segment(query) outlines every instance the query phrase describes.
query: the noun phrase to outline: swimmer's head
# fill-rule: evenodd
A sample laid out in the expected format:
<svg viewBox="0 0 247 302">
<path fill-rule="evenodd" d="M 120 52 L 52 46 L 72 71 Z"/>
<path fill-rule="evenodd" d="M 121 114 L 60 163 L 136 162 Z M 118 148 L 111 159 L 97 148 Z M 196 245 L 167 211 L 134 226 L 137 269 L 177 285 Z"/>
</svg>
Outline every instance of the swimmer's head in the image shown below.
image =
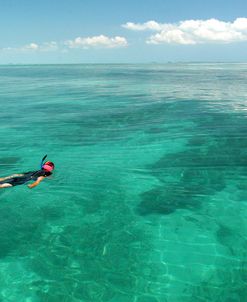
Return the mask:
<svg viewBox="0 0 247 302">
<path fill-rule="evenodd" d="M 42 170 L 43 169 L 49 172 L 53 171 L 55 167 L 53 163 L 49 161 L 45 162 L 42 166 Z"/>
</svg>

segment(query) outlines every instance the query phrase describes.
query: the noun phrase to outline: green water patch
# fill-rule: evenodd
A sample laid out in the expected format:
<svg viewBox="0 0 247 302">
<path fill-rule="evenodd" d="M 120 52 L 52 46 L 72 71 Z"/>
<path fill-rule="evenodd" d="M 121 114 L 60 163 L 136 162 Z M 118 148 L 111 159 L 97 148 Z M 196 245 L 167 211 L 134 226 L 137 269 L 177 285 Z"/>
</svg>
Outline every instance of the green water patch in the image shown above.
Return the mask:
<svg viewBox="0 0 247 302">
<path fill-rule="evenodd" d="M 40 159 L 48 152 L 49 159 L 55 161 L 56 169 L 52 179 L 46 180 L 33 190 L 20 186 L 0 192 L 0 240 L 1 244 L 0 261 L 0 298 L 4 301 L 56 302 L 60 301 L 79 302 L 151 302 L 244 301 L 246 294 L 246 221 L 247 217 L 246 172 L 246 115 L 245 94 L 246 66 L 236 67 L 210 64 L 206 66 L 172 64 L 155 66 L 47 66 L 3 67 L 2 71 L 9 76 L 0 76 L 2 87 L 0 98 L 2 109 L 0 114 L 2 159 L 6 157 L 2 176 L 15 172 L 27 171 L 39 166 Z M 17 157 L 17 161 L 11 161 L 8 157 Z"/>
<path fill-rule="evenodd" d="M 142 200 L 138 207 L 138 212 L 145 215 L 152 213 L 168 214 L 182 208 L 195 209 L 199 208 L 206 197 L 214 194 L 215 192 L 223 190 L 225 186 L 225 181 L 223 174 L 225 171 L 220 163 L 213 157 L 209 158 L 204 152 L 197 149 L 198 150 L 187 150 L 177 153 L 165 155 L 155 163 L 148 166 L 152 175 L 158 178 L 163 185 L 142 194 Z M 174 178 L 174 181 L 167 180 L 172 174 Z M 214 169 L 218 163 L 220 168 L 221 169 Z"/>
<path fill-rule="evenodd" d="M 244 174 L 246 173 L 244 168 L 247 164 L 246 150 L 247 142 L 246 137 L 234 137 L 236 132 L 240 135 L 246 130 L 245 115 L 238 114 L 236 119 L 234 115 L 214 112 L 208 109 L 199 120 L 196 115 L 191 117 L 193 127 L 191 128 L 192 136 L 187 138 L 187 142 L 184 150 L 177 152 L 175 149 L 171 154 L 166 154 L 154 163 L 146 166 L 150 174 L 157 178 L 163 184 L 146 192 L 141 195 L 142 200 L 137 208 L 137 212 L 142 215 L 155 214 L 168 214 L 172 213 L 178 209 L 198 209 L 207 197 L 211 196 L 218 192 L 224 190 L 227 181 L 232 178 L 236 172 Z M 172 182 L 170 178 L 172 174 L 174 178 Z M 205 109 L 202 102 L 200 106 Z M 180 134 L 183 136 L 184 132 Z"/>
<path fill-rule="evenodd" d="M 39 256 L 34 253 L 30 262 L 30 269 L 43 280 L 51 280 L 48 282 L 40 282 L 36 294 L 42 300 L 63 297 L 69 295 L 71 300 L 76 299 L 84 301 L 90 301 L 95 300 L 106 301 L 121 298 L 120 292 L 125 298 L 130 297 L 139 292 L 139 288 L 136 288 L 136 281 L 142 274 L 143 268 L 141 259 L 138 258 L 142 249 L 144 259 L 151 250 L 150 244 L 141 226 L 136 225 L 137 221 L 124 201 L 124 196 L 119 194 L 109 197 L 102 191 L 101 196 L 101 200 L 102 205 L 96 213 L 86 206 L 83 216 L 83 220 L 69 220 L 63 222 L 64 227 L 53 228 L 53 232 L 49 227 L 43 235 L 40 244 L 41 249 Z M 98 195 L 93 198 L 99 198 L 100 196 Z M 62 282 L 63 288 L 60 287 Z"/>
<path fill-rule="evenodd" d="M 160 214 L 168 215 L 174 212 L 178 209 L 190 209 L 194 210 L 200 207 L 201 200 L 194 194 L 199 194 L 195 187 L 194 192 L 188 189 L 188 191 L 183 190 L 183 195 L 181 192 L 181 188 L 180 184 L 176 186 L 175 185 L 171 186 L 167 185 L 168 186 L 161 186 L 157 188 L 144 193 L 141 196 L 142 201 L 137 208 L 137 213 L 141 215 Z M 183 196 L 183 198 L 180 197 Z"/>
<path fill-rule="evenodd" d="M 9 171 L 13 171 L 14 168 L 21 162 L 21 158 L 16 156 L 12 156 L 10 157 L 1 157 L 0 160 L 0 173 L 3 175 L 0 175 L 0 177 L 3 177 L 8 176 Z"/>
<path fill-rule="evenodd" d="M 25 249 L 27 241 L 29 241 L 37 233 L 37 229 L 39 229 L 40 223 L 42 221 L 33 221 L 32 217 L 27 218 L 23 219 L 23 216 L 12 210 L 7 207 L 1 208 L 0 212 L 1 222 L 0 221 L 1 233 L 0 237 L 1 243 L 1 248 L 0 257 L 3 258 L 18 253 L 21 257 L 21 255 L 25 254 Z"/>
</svg>

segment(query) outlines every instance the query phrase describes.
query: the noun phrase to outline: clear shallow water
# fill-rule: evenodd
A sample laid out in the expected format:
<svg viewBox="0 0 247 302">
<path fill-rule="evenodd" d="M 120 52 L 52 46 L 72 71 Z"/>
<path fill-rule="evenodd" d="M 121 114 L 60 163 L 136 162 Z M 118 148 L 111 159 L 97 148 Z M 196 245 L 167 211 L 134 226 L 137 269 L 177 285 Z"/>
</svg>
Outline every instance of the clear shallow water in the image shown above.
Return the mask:
<svg viewBox="0 0 247 302">
<path fill-rule="evenodd" d="M 190 302 L 205 301 L 232 302 L 245 301 L 247 294 L 247 169 L 247 101 L 246 83 L 247 77 L 247 64 L 170 64 L 166 65 L 86 65 L 0 66 L 0 131 L 1 135 L 0 156 L 0 172 L 2 176 L 38 168 L 41 157 L 47 153 L 57 166 L 53 177 L 32 190 L 22 186 L 0 191 L 0 301 L 39 302 L 73 301 L 98 302 Z"/>
</svg>

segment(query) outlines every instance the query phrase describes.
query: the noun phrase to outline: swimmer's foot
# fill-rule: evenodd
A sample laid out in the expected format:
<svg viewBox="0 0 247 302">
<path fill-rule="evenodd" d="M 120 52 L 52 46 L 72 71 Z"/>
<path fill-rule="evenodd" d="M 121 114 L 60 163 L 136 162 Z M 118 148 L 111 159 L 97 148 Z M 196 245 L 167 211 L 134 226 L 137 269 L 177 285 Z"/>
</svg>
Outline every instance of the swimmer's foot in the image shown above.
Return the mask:
<svg viewBox="0 0 247 302">
<path fill-rule="evenodd" d="M 0 185 L 0 189 L 5 188 L 12 187 L 12 185 L 8 183 L 5 183 Z"/>
</svg>

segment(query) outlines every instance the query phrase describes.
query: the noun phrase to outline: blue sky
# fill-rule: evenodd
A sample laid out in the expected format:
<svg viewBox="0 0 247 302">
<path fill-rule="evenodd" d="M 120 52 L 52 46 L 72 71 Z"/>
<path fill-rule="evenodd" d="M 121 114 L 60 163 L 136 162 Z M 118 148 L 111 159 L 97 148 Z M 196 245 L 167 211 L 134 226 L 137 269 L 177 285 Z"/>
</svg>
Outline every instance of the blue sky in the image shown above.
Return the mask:
<svg viewBox="0 0 247 302">
<path fill-rule="evenodd" d="M 210 61 L 247 61 L 247 0 L 241 0 L 148 0 L 65 0 L 0 0 L 0 64 L 13 63 L 132 63 L 147 62 Z"/>
</svg>

